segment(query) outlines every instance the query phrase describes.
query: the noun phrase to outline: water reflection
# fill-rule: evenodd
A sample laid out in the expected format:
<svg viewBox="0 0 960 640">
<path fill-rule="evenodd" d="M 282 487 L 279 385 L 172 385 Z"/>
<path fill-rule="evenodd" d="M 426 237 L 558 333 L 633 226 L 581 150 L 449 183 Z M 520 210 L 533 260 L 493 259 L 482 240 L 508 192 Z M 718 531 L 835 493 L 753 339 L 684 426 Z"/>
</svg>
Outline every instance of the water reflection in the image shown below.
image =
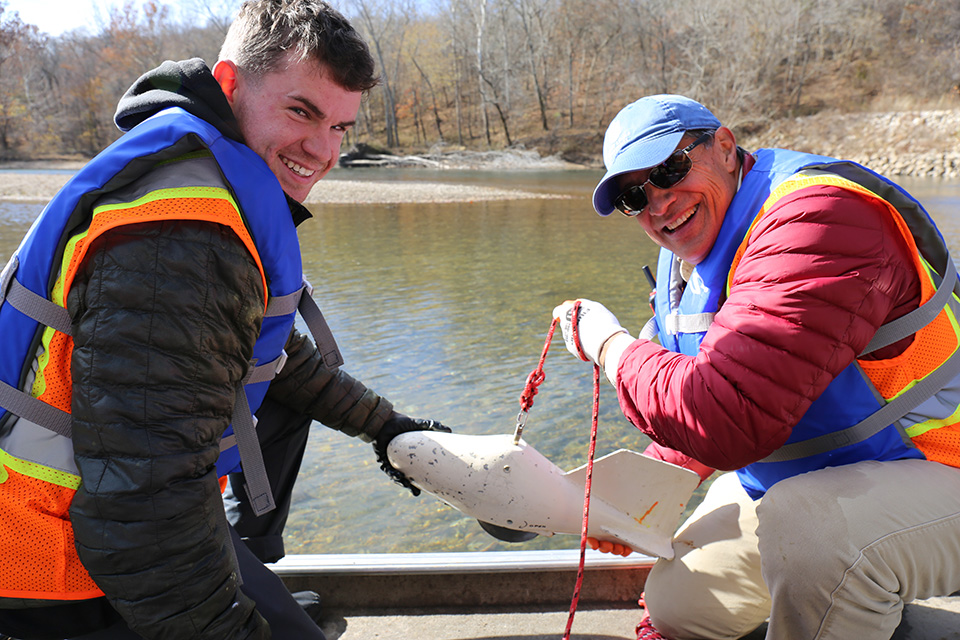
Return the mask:
<svg viewBox="0 0 960 640">
<path fill-rule="evenodd" d="M 306 268 L 344 351 L 348 370 L 395 402 L 401 412 L 443 420 L 457 432 L 476 434 L 512 432 L 525 379 L 537 362 L 555 305 L 568 297 L 589 296 L 602 300 L 636 331 L 650 314 L 644 307 L 648 288 L 639 267 L 655 259 L 638 226 L 623 219 L 604 220 L 591 213 L 588 197 L 596 176 L 581 174 L 553 175 L 548 180 L 577 195 L 576 199 L 377 207 L 324 206 L 314 210 L 316 219 L 300 228 Z M 384 480 L 369 448 L 318 428 L 307 456 L 314 466 L 303 478 L 288 528 L 288 546 L 299 552 L 466 550 L 509 548 L 481 531 L 475 523 L 425 495 L 416 499 Z M 546 377 L 529 418 L 525 438 L 559 465 L 568 469 L 584 463 L 590 424 L 591 368 L 567 355 L 557 335 L 545 365 Z M 601 399 L 601 428 L 598 450 L 646 446 L 636 430 L 625 428 L 611 389 L 604 388 Z M 572 537 L 526 543 L 524 549 L 577 544 Z M 536 176 L 524 175 L 522 187 L 535 189 Z M 360 486 L 364 500 L 355 499 Z"/>
<path fill-rule="evenodd" d="M 646 305 L 648 286 L 640 269 L 644 264 L 655 265 L 656 251 L 636 223 L 618 215 L 602 219 L 591 211 L 589 197 L 598 175 L 593 172 L 444 172 L 371 170 L 336 173 L 338 179 L 467 181 L 573 195 L 572 199 L 481 203 L 373 206 L 326 205 L 314 208 L 315 218 L 300 227 L 307 276 L 344 352 L 347 370 L 393 401 L 398 409 L 411 415 L 440 419 L 461 434 L 512 433 L 526 376 L 535 367 L 556 303 L 577 296 L 601 300 L 635 333 L 651 314 Z M 519 546 L 494 541 L 471 520 L 426 495 L 416 498 L 390 482 L 377 467 L 371 446 L 315 425 L 287 530 L 288 551 L 298 553 L 421 551 L 576 547 L 576 537 L 539 538 Z M 591 367 L 568 356 L 558 335 L 545 364 L 546 377 L 528 419 L 524 437 L 562 468 L 572 468 L 585 462 L 590 423 Z M 902 183 L 926 204 L 955 254 L 960 248 L 960 184 L 916 180 Z M 642 450 L 648 440 L 621 417 L 611 387 L 601 388 L 598 456 L 621 447 Z M 0 261 L 5 262 L 42 206 L 0 202 Z"/>
</svg>

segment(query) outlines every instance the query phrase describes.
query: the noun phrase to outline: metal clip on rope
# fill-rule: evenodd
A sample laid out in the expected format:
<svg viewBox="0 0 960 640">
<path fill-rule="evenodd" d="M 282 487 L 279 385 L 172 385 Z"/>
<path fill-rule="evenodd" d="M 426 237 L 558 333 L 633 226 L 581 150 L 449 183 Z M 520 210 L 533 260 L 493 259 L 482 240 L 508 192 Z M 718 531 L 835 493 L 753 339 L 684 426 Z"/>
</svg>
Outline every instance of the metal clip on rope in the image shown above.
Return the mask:
<svg viewBox="0 0 960 640">
<path fill-rule="evenodd" d="M 518 413 L 514 436 L 514 444 L 518 445 L 520 441 L 528 413 L 533 404 L 534 398 L 538 391 L 538 388 L 545 378 L 543 370 L 543 365 L 556 327 L 558 323 L 558 319 L 553 319 L 552 323 L 548 331 L 540 359 L 536 368 L 529 374 L 523 391 L 520 397 L 520 412 Z"/>
</svg>

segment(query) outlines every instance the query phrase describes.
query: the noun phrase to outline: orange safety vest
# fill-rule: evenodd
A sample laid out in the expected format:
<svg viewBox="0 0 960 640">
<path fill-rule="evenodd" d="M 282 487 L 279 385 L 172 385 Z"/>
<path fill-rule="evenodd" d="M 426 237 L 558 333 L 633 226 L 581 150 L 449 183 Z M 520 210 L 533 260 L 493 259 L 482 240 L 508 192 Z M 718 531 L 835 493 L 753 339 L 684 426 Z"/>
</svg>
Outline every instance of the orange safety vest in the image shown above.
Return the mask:
<svg viewBox="0 0 960 640">
<path fill-rule="evenodd" d="M 675 255 L 661 249 L 657 277 L 656 322 L 663 346 L 686 355 L 696 355 L 725 293 L 729 296 L 733 277 L 759 220 L 785 195 L 812 185 L 829 185 L 852 191 L 885 206 L 911 250 L 922 296 L 920 308 L 880 328 L 863 355 L 843 370 L 797 421 L 786 443 L 767 457 L 736 471 L 745 490 L 755 499 L 781 479 L 817 469 L 869 460 L 924 458 L 960 467 L 960 290 L 956 268 L 936 227 L 918 202 L 894 184 L 857 164 L 785 150 L 763 149 L 755 153 L 756 163 L 746 175 L 725 216 L 720 233 L 707 259 L 696 266 L 684 289 Z M 885 360 L 869 360 L 861 357 L 909 336 L 915 336 L 911 346 L 900 356 Z"/>
<path fill-rule="evenodd" d="M 899 356 L 883 360 L 857 358 L 857 364 L 887 404 L 891 403 L 948 363 L 960 359 L 960 324 L 958 320 L 958 296 L 952 292 L 947 301 L 930 321 L 913 331 L 904 331 L 886 340 L 888 345 L 913 333 L 915 339 Z M 728 278 L 728 290 L 755 226 L 777 200 L 797 190 L 814 185 L 829 185 L 849 190 L 886 207 L 912 254 L 921 289 L 920 306 L 930 303 L 944 277 L 937 273 L 918 248 L 913 230 L 926 223 L 913 208 L 903 208 L 913 218 L 909 224 L 898 208 L 862 184 L 829 172 L 813 170 L 806 170 L 792 176 L 773 191 L 750 226 L 734 257 Z M 904 418 L 909 421 L 903 430 L 927 459 L 960 468 L 960 381 L 955 375 L 948 385 L 938 390 L 931 399 L 941 406 L 946 402 L 954 406 L 946 416 L 940 410 L 932 415 L 925 413 L 923 404 L 913 408 Z M 875 338 L 860 356 L 867 354 L 881 347 Z"/>
<path fill-rule="evenodd" d="M 69 521 L 69 508 L 81 480 L 71 457 L 73 448 L 59 442 L 60 455 L 45 465 L 18 456 L 18 448 L 24 446 L 21 432 L 29 431 L 27 449 L 43 446 L 36 441 L 64 438 L 25 420 L 19 420 L 0 448 L 0 523 L 16 523 L 17 537 L 4 536 L 0 548 L 0 597 L 64 600 L 86 599 L 103 595 L 77 558 L 72 527 Z M 69 239 L 60 262 L 60 272 L 52 291 L 51 300 L 64 309 L 71 285 L 88 249 L 100 235 L 123 225 L 170 220 L 195 220 L 215 223 L 229 227 L 245 245 L 257 263 L 266 292 L 266 275 L 255 245 L 232 195 L 223 185 L 205 184 L 198 180 L 197 162 L 214 163 L 214 159 L 193 159 L 169 166 L 167 183 L 180 182 L 178 186 L 158 189 L 132 201 L 111 199 L 94 207 L 88 227 Z M 70 366 L 73 343 L 72 337 L 46 326 L 41 337 L 42 354 L 36 359 L 36 371 L 30 394 L 47 404 L 69 413 L 71 408 L 72 386 Z"/>
<path fill-rule="evenodd" d="M 303 276 L 298 239 L 292 217 L 284 193 L 264 161 L 245 145 L 226 137 L 212 125 L 174 106 L 149 117 L 85 166 L 44 209 L 0 275 L 0 416 L 0 597 L 59 600 L 86 599 L 102 595 L 78 559 L 68 509 L 81 482 L 73 458 L 71 419 L 71 319 L 65 308 L 70 286 L 94 238 L 122 225 L 161 220 L 199 220 L 227 226 L 240 238 L 259 267 L 265 295 L 263 320 L 246 377 L 238 387 L 231 424 L 220 441 L 217 475 L 244 470 L 251 508 L 257 516 L 275 508 L 252 417 L 286 358 L 283 348 L 292 330 L 296 313 L 300 311 L 328 369 L 341 366 L 343 358 Z"/>
</svg>

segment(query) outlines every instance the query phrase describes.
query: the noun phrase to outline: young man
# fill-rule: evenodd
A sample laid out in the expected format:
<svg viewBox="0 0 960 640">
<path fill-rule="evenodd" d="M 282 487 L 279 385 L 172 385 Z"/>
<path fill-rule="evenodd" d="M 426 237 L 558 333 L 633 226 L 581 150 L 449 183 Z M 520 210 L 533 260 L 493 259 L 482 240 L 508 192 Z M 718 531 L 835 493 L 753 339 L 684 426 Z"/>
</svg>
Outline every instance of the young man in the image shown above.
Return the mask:
<svg viewBox="0 0 960 640">
<path fill-rule="evenodd" d="M 638 627 L 638 638 L 740 638 L 769 618 L 768 639 L 891 637 L 905 602 L 960 590 L 960 384 L 957 274 L 943 239 L 921 205 L 893 183 L 854 163 L 785 150 L 762 149 L 750 155 L 737 146 L 734 135 L 703 106 L 680 95 L 647 96 L 623 109 L 608 128 L 603 149 L 607 172 L 594 192 L 594 208 L 603 216 L 616 209 L 634 219 L 660 248 L 655 305 L 656 332 L 662 345 L 630 337 L 608 310 L 596 302 L 582 300 L 575 335 L 571 302 L 556 307 L 569 349 L 603 366 L 627 418 L 655 441 L 646 454 L 697 470 L 705 480 L 715 469 L 737 471 L 715 479 L 702 504 L 676 534 L 674 561 L 658 561 L 647 582 L 645 601 L 649 614 Z"/>
<path fill-rule="evenodd" d="M 310 216 L 300 203 L 337 161 L 343 134 L 353 125 L 362 95 L 376 84 L 373 61 L 363 40 L 343 17 L 320 0 L 251 0 L 243 5 L 212 72 L 199 60 L 164 64 L 140 78 L 120 102 L 115 121 L 127 133 L 81 170 L 48 205 L 3 272 L 0 314 L 0 408 L 0 526 L 4 527 L 0 585 L 0 632 L 19 638 L 324 638 L 276 577 L 239 540 L 244 528 L 263 538 L 259 555 L 282 556 L 280 533 L 311 420 L 372 442 L 385 471 L 403 485 L 410 484 L 386 462 L 385 445 L 399 432 L 447 427 L 395 413 L 390 403 L 339 369 L 339 351 L 305 297 L 295 226 Z M 225 482 L 230 473 L 233 518 L 241 535 L 227 525 L 218 477 Z M 298 306 L 322 348 L 292 328 Z M 273 524 L 263 530 L 248 521 L 262 513 Z"/>
</svg>

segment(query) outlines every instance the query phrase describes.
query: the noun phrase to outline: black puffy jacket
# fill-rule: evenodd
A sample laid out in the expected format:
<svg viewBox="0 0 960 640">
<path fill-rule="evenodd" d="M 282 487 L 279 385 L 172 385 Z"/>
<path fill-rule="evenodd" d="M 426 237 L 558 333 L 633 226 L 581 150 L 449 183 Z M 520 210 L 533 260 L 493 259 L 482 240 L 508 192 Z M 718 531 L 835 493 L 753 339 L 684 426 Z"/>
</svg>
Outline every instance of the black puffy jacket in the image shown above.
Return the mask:
<svg viewBox="0 0 960 640">
<path fill-rule="evenodd" d="M 76 460 L 83 482 L 70 510 L 81 560 L 116 609 L 145 637 L 236 638 L 268 637 L 266 625 L 240 590 L 233 574 L 214 463 L 218 457 L 220 436 L 231 420 L 236 389 L 247 368 L 262 318 L 262 286 L 256 264 L 230 230 L 210 223 L 170 222 L 133 225 L 103 235 L 91 248 L 69 294 L 68 307 L 74 320 L 73 383 L 73 436 Z M 325 424 L 370 441 L 392 412 L 391 404 L 342 371 L 326 370 L 312 341 L 294 332 L 287 346 L 289 361 L 270 389 L 271 397 Z"/>
<path fill-rule="evenodd" d="M 247 250 L 229 228 L 207 222 L 175 221 L 127 225 L 103 234 L 91 245 L 68 293 L 67 308 L 73 320 L 72 407 L 74 452 L 82 483 L 69 510 L 81 560 L 107 598 L 137 633 L 147 638 L 235 639 L 271 637 L 266 623 L 239 588 L 233 566 L 215 467 L 221 435 L 231 420 L 237 386 L 247 370 L 263 315 L 262 276 Z M 326 369 L 312 341 L 293 332 L 287 345 L 288 363 L 270 386 L 270 397 L 331 427 L 368 440 L 373 439 L 392 412 L 391 404 L 345 373 Z M 130 126 L 172 102 L 193 111 L 200 108 L 211 121 L 222 115 L 221 130 L 235 132 L 232 115 L 215 82 L 202 62 L 169 63 L 140 79 L 122 103 L 117 120 Z M 155 87 L 178 87 L 176 97 Z M 307 214 L 294 203 L 295 219 Z"/>
</svg>

